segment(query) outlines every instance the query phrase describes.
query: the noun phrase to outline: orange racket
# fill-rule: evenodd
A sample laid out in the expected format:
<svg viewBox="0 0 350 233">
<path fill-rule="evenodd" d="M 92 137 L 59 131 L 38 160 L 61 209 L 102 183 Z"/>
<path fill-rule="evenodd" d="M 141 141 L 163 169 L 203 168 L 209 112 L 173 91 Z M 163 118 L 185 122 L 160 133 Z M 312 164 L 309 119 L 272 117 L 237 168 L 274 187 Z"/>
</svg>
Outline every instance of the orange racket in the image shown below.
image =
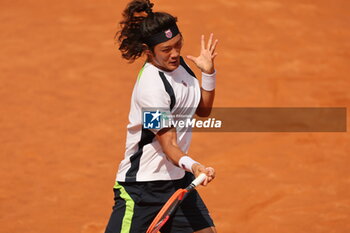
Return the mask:
<svg viewBox="0 0 350 233">
<path fill-rule="evenodd" d="M 184 189 L 179 189 L 173 194 L 162 208 L 150 225 L 146 233 L 157 233 L 161 228 L 168 220 L 175 211 L 180 204 L 183 199 L 185 194 L 193 190 L 199 185 L 206 179 L 206 174 L 202 173 L 195 179 L 194 179 L 190 185 Z"/>
</svg>

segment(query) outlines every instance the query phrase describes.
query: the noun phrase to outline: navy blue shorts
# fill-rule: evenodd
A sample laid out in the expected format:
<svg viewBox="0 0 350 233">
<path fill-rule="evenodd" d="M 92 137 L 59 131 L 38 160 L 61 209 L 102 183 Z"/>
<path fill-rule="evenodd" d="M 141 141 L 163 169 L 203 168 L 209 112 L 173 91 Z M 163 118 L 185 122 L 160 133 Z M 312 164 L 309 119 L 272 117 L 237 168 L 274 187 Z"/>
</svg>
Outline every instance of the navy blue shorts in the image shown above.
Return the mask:
<svg viewBox="0 0 350 233">
<path fill-rule="evenodd" d="M 137 182 L 117 182 L 114 187 L 115 203 L 111 216 L 106 229 L 105 233 L 144 233 L 147 229 L 159 211 L 166 202 L 177 189 L 187 187 L 192 181 L 194 177 L 191 173 L 187 173 L 181 180 L 165 181 Z M 189 233 L 210 227 L 214 225 L 207 208 L 196 190 L 188 194 L 180 206 L 175 213 L 163 227 L 160 231 L 162 233 Z"/>
</svg>

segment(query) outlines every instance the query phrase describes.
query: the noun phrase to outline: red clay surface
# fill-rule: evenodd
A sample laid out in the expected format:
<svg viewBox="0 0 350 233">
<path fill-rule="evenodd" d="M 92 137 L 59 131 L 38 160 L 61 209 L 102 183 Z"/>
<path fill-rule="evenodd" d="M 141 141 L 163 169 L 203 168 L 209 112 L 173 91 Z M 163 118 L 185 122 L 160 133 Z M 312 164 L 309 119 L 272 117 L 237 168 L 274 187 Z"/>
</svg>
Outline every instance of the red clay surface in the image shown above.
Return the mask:
<svg viewBox="0 0 350 233">
<path fill-rule="evenodd" d="M 0 87 L 0 145 L 1 151 L 0 178 L 0 233 L 102 233 L 108 220 L 113 202 L 112 188 L 118 164 L 123 155 L 131 90 L 143 61 L 130 65 L 123 61 L 113 43 L 113 37 L 127 1 L 99 1 L 85 0 L 37 1 L 3 0 L 0 9 L 1 40 L 0 67 L 1 78 Z M 213 0 L 179 1 L 156 1 L 155 10 L 167 11 L 177 16 L 185 39 L 183 54 L 198 55 L 200 34 L 214 32 L 219 41 L 216 64 L 218 75 L 216 106 L 235 107 L 349 107 L 350 103 L 350 26 L 350 2 L 345 0 L 319 1 L 297 0 L 293 1 Z M 347 133 L 195 133 L 190 154 L 201 162 L 216 168 L 218 177 L 209 187 L 200 189 L 220 233 L 301 233 L 344 233 L 350 231 L 350 137 Z"/>
</svg>

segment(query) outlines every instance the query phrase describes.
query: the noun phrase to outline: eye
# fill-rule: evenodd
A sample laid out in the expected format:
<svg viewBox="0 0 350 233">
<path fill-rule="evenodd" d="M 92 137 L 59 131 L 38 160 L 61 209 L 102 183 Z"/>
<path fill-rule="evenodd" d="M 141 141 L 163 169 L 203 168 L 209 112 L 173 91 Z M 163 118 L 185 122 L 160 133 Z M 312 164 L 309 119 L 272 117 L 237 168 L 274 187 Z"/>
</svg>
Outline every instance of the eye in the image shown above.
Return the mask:
<svg viewBox="0 0 350 233">
<path fill-rule="evenodd" d="M 181 47 L 182 45 L 182 40 L 178 42 L 177 42 L 175 46 L 177 47 Z"/>
<path fill-rule="evenodd" d="M 161 51 L 166 53 L 171 51 L 171 48 L 165 48 L 167 49 L 162 49 Z"/>
</svg>

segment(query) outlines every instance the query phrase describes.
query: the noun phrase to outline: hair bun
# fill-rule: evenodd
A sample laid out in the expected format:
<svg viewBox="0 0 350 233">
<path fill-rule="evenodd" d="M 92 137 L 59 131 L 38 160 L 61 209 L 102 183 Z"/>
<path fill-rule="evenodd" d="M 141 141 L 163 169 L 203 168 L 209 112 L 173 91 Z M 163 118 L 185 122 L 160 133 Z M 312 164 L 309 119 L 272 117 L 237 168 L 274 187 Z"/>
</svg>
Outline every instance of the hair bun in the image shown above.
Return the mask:
<svg viewBox="0 0 350 233">
<path fill-rule="evenodd" d="M 148 15 L 152 15 L 153 14 L 153 10 L 152 9 L 154 5 L 153 3 L 152 3 L 148 0 L 147 1 L 147 7 L 145 11 L 147 14 Z"/>
</svg>

